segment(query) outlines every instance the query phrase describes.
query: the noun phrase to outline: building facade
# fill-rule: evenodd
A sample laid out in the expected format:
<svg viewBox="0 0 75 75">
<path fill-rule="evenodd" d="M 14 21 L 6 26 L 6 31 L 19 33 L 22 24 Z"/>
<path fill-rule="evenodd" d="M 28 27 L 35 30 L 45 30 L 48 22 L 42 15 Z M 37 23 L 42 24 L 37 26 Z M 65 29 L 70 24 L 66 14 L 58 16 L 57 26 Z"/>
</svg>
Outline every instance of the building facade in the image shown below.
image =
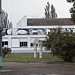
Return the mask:
<svg viewBox="0 0 75 75">
<path fill-rule="evenodd" d="M 12 28 L 8 29 L 7 34 L 8 32 L 8 34 L 2 37 L 2 47 L 8 47 L 12 49 L 12 53 L 33 53 L 34 51 L 34 45 L 35 39 L 39 39 L 37 40 L 41 41 L 45 40 L 45 38 L 48 33 L 49 32 L 54 28 L 61 27 L 64 32 L 65 29 L 69 30 L 67 31 L 73 30 L 74 33 L 75 31 L 75 24 L 68 18 L 64 18 L 50 19 L 36 18 L 29 18 L 23 17 L 17 24 L 17 28 Z M 40 49 L 40 43 L 39 41 L 37 50 L 39 53 Z M 51 52 L 47 50 L 46 50 L 43 46 L 42 51 L 45 52 Z"/>
</svg>

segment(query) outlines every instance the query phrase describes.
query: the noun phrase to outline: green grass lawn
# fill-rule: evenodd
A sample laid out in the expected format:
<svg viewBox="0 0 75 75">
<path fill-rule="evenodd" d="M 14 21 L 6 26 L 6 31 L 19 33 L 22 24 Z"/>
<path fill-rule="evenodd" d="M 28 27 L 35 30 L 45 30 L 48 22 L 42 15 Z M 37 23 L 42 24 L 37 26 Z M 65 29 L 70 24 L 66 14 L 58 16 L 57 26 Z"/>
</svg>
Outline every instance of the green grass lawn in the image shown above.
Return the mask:
<svg viewBox="0 0 75 75">
<path fill-rule="evenodd" d="M 62 61 L 62 60 L 55 56 L 54 57 L 50 54 L 43 54 L 43 58 L 39 58 L 39 56 L 38 54 L 36 59 L 35 57 L 34 59 L 33 54 L 8 54 L 10 55 L 6 55 L 4 59 L 3 57 L 3 61 L 6 62 L 6 61 L 11 62 L 33 62 L 38 61 L 36 62 L 41 61 Z"/>
</svg>

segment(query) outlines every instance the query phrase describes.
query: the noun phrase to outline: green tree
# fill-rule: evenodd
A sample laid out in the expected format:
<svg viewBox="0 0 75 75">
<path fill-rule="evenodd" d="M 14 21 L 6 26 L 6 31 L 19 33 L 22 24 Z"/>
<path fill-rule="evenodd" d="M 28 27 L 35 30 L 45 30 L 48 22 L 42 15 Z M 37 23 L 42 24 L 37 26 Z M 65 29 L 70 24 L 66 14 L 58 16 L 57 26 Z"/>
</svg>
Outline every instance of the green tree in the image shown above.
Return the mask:
<svg viewBox="0 0 75 75">
<path fill-rule="evenodd" d="M 52 47 L 52 51 L 54 55 L 56 55 L 61 58 L 65 61 L 69 61 L 68 62 L 72 61 L 75 55 L 75 35 L 71 34 L 67 32 L 66 33 L 62 33 L 59 35 L 57 37 L 55 41 L 53 41 Z"/>
<path fill-rule="evenodd" d="M 59 27 L 57 32 L 57 29 L 51 29 L 51 32 L 49 32 L 46 38 L 45 41 L 43 41 L 43 46 L 46 47 L 47 50 L 50 50 L 53 42 L 56 39 L 56 36 L 60 33 L 60 28 Z M 58 32 L 58 33 L 57 33 Z"/>
<path fill-rule="evenodd" d="M 45 39 L 46 43 L 50 46 L 46 46 L 45 44 L 45 47 L 47 47 L 51 48 L 51 51 L 53 55 L 56 55 L 61 58 L 65 61 L 70 62 L 72 61 L 75 55 L 75 33 L 66 31 L 67 32 L 63 32 L 62 33 L 61 28 L 57 28 L 59 29 L 54 29 L 54 32 L 50 32 L 48 35 L 46 41 Z M 47 40 L 48 38 L 48 42 Z"/>
<path fill-rule="evenodd" d="M 51 7 L 50 9 L 50 5 L 48 1 L 47 4 L 45 8 L 45 18 L 56 18 L 57 16 L 57 12 L 56 14 L 55 8 L 52 3 Z"/>
<path fill-rule="evenodd" d="M 45 18 L 50 18 L 50 5 L 48 1 L 45 9 Z"/>
<path fill-rule="evenodd" d="M 56 18 L 57 17 L 57 13 L 56 13 L 55 8 L 52 3 L 51 8 L 51 18 Z"/>
<path fill-rule="evenodd" d="M 71 9 L 70 10 L 71 15 L 71 19 L 75 24 L 75 0 L 67 0 L 67 2 L 73 3 L 73 5 Z"/>
<path fill-rule="evenodd" d="M 12 28 L 13 24 L 12 26 L 12 22 L 9 22 L 8 15 L 8 13 L 2 10 L 2 20 L 3 28 L 4 28 L 6 29 L 2 32 L 5 32 L 7 35 L 7 30 L 11 28 Z"/>
</svg>

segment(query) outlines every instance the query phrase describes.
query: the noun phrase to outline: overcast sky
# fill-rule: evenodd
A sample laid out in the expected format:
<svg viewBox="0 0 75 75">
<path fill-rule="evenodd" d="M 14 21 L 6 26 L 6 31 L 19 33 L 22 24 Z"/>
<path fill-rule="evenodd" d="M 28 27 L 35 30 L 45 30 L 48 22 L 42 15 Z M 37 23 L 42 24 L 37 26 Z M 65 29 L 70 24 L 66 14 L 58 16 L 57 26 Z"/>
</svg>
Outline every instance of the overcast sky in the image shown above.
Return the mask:
<svg viewBox="0 0 75 75">
<path fill-rule="evenodd" d="M 66 18 L 70 17 L 69 9 L 71 8 L 72 4 L 71 3 L 67 3 L 67 1 L 65 0 L 2 0 L 2 9 L 7 12 L 8 12 L 10 22 L 11 20 L 13 24 L 16 25 L 20 19 L 24 16 L 30 17 L 34 18 L 32 17 L 36 18 L 39 17 L 43 18 L 44 16 L 44 9 L 46 5 L 47 1 L 48 2 L 51 4 L 53 4 L 56 10 L 58 17 L 59 18 Z"/>
</svg>

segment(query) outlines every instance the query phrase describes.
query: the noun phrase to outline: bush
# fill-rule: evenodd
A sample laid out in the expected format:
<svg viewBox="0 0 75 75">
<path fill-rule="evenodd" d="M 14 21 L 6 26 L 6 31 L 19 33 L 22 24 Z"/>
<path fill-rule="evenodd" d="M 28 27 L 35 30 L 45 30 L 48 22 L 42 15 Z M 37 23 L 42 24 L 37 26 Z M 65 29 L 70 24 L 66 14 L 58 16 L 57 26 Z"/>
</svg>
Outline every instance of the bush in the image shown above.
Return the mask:
<svg viewBox="0 0 75 75">
<path fill-rule="evenodd" d="M 53 42 L 52 47 L 52 51 L 54 55 L 56 55 L 61 58 L 65 61 L 70 62 L 72 61 L 75 55 L 75 35 L 74 37 L 71 33 L 71 35 L 67 33 L 62 34 L 58 35 L 55 41 Z"/>
<path fill-rule="evenodd" d="M 4 58 L 6 55 L 6 54 L 10 54 L 12 50 L 10 49 L 12 48 L 10 48 L 6 47 L 2 48 L 2 53 Z"/>
<path fill-rule="evenodd" d="M 57 28 L 59 29 L 55 29 L 54 32 L 50 32 L 47 37 L 45 41 L 46 41 L 46 44 L 50 45 L 48 46 L 44 45 L 46 46 L 44 47 L 51 48 L 51 51 L 53 55 L 56 55 L 61 58 L 65 61 L 69 62 L 73 62 L 72 61 L 75 56 L 75 33 L 73 32 L 66 32 L 68 31 L 64 32 L 61 32 L 61 29 Z"/>
</svg>

